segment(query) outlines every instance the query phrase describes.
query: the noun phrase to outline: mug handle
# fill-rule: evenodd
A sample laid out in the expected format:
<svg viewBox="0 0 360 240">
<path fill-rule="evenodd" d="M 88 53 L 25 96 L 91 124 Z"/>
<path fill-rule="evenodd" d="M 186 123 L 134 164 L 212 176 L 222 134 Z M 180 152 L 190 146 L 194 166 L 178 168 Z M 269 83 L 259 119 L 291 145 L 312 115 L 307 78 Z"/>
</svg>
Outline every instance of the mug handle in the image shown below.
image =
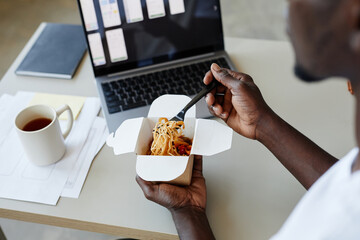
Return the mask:
<svg viewBox="0 0 360 240">
<path fill-rule="evenodd" d="M 60 108 L 56 110 L 57 117 L 58 117 L 66 111 L 68 112 L 68 119 L 67 126 L 66 130 L 62 133 L 64 140 L 68 136 L 72 128 L 73 124 L 73 114 L 70 108 L 67 104 L 62 105 Z"/>
</svg>

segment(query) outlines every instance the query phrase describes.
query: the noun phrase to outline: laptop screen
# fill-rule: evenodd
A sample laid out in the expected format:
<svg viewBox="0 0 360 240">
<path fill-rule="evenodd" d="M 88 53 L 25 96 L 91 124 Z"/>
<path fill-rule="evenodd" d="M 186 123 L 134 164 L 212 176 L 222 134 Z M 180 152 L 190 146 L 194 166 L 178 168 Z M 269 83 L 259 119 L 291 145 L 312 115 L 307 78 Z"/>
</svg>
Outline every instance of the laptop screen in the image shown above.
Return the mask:
<svg viewBox="0 0 360 240">
<path fill-rule="evenodd" d="M 95 75 L 100 76 L 169 61 L 224 49 L 222 25 L 219 0 L 78 0 L 80 11 Z"/>
</svg>

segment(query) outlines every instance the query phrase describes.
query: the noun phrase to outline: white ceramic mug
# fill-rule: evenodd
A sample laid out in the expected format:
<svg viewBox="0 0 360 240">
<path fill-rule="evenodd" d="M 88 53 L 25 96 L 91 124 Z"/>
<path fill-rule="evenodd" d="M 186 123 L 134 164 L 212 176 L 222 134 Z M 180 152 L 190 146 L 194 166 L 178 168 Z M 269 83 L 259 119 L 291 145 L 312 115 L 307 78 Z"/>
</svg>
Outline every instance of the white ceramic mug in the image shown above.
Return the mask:
<svg viewBox="0 0 360 240">
<path fill-rule="evenodd" d="M 29 160 L 35 164 L 40 166 L 44 166 L 52 164 L 56 162 L 62 158 L 66 150 L 64 140 L 71 131 L 73 123 L 73 115 L 69 106 L 65 105 L 56 110 L 49 106 L 43 105 L 34 105 L 36 106 L 31 106 L 21 111 L 17 116 L 15 120 L 15 124 L 17 132 L 26 154 Z M 49 124 L 38 130 L 26 131 L 23 128 L 32 121 L 40 118 L 46 118 L 52 121 Z M 62 133 L 58 118 L 64 112 L 68 112 L 68 120 L 66 130 Z"/>
</svg>

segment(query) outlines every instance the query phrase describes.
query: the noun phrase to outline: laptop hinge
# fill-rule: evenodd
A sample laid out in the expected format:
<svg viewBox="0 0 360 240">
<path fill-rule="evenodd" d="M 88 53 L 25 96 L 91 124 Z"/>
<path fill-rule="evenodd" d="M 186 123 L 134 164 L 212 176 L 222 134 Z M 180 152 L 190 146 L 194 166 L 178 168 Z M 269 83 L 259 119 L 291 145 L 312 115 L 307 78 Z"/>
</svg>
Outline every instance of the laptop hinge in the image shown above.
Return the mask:
<svg viewBox="0 0 360 240">
<path fill-rule="evenodd" d="M 139 71 L 143 72 L 144 71 L 151 70 L 155 68 L 159 68 L 166 67 L 170 65 L 180 64 L 183 63 L 187 63 L 190 61 L 195 61 L 200 59 L 212 57 L 216 55 L 215 51 L 214 53 L 210 53 L 196 56 L 191 57 L 177 60 L 175 60 L 168 62 L 156 64 L 144 67 L 142 67 L 134 69 L 116 73 L 108 74 L 107 77 L 113 77 L 121 75 L 125 75 L 133 73 L 138 73 Z"/>
</svg>

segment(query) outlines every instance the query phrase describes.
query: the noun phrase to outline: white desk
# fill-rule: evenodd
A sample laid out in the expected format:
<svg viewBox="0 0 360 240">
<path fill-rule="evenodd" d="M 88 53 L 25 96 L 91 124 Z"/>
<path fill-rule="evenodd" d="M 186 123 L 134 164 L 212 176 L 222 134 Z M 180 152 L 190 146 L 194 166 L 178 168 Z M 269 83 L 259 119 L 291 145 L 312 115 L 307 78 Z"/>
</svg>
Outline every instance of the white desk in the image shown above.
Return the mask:
<svg viewBox="0 0 360 240">
<path fill-rule="evenodd" d="M 207 180 L 208 194 L 208 216 L 217 239 L 267 239 L 278 230 L 305 191 L 297 182 L 260 143 L 234 135 L 232 150 L 204 159 L 204 174 Z M 130 154 L 119 157 L 113 156 L 111 149 L 105 146 L 95 159 L 79 199 L 61 198 L 57 206 L 51 206 L 5 199 L 0 199 L 0 217 L 123 236 L 145 239 L 177 239 L 176 231 L 170 215 L 167 210 L 145 199 L 135 180 L 135 156 Z M 337 157 L 341 157 L 355 145 L 353 123 L 353 101 L 344 81 L 328 81 L 324 83 L 308 85 L 296 80 L 292 73 L 293 59 L 292 50 L 287 42 L 279 42 L 233 38 L 226 38 L 226 48 L 239 69 L 252 75 L 270 106 L 281 116 L 324 148 Z M 96 92 L 89 57 L 84 59 L 76 76 L 71 80 L 46 79 L 15 76 L 14 71 L 29 47 L 28 45 L 0 82 L 0 94 L 7 93 L 14 94 L 17 90 L 22 90 L 91 96 L 96 96 Z"/>
</svg>

